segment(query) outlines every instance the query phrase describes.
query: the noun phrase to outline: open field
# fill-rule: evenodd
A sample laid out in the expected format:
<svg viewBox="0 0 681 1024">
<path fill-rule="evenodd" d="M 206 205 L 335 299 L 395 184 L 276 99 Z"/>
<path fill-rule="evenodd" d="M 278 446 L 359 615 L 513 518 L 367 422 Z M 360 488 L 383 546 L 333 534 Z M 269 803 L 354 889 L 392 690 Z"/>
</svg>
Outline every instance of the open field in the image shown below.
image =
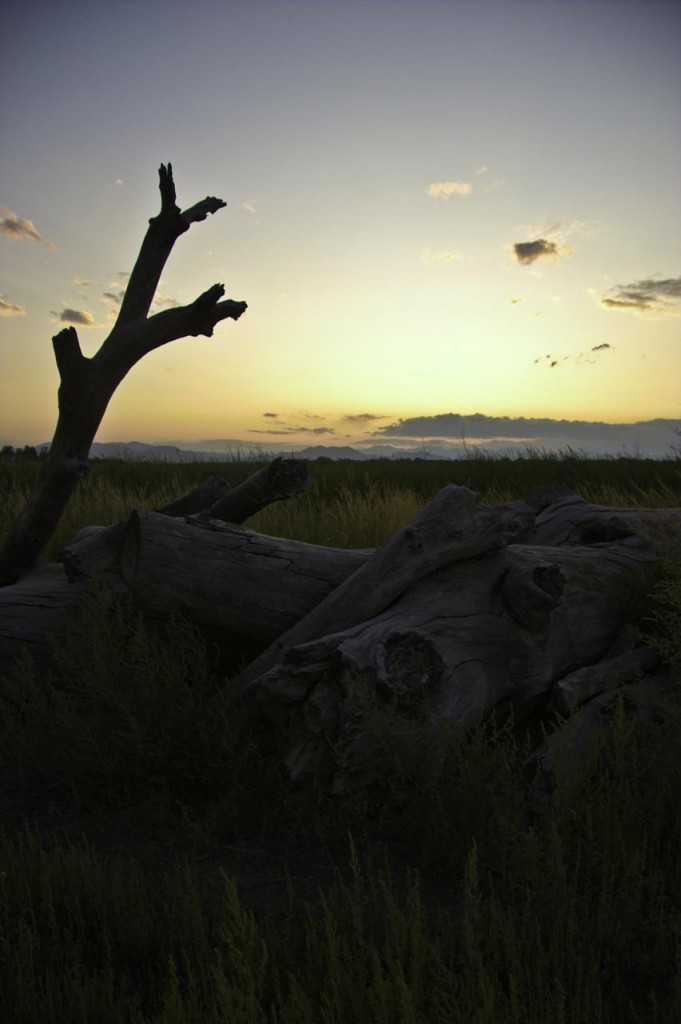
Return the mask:
<svg viewBox="0 0 681 1024">
<path fill-rule="evenodd" d="M 465 484 L 480 492 L 483 502 L 493 505 L 527 497 L 534 487 L 557 482 L 574 489 L 589 501 L 613 506 L 670 507 L 681 506 L 681 460 L 664 461 L 635 459 L 589 460 L 568 454 L 560 458 L 496 459 L 486 458 L 444 462 L 427 461 L 381 460 L 365 463 L 320 461 L 309 464 L 314 485 L 296 500 L 273 505 L 248 522 L 249 527 L 264 532 L 309 542 L 360 548 L 382 542 L 403 525 L 447 483 Z M 152 508 L 164 505 L 211 475 L 222 476 L 234 486 L 265 463 L 242 461 L 202 464 L 137 463 L 118 461 L 96 462 L 72 499 L 45 557 L 52 560 L 80 527 L 93 524 L 108 525 L 126 518 L 132 508 Z M 0 536 L 4 535 L 22 505 L 40 465 L 36 462 L 0 462 Z"/>
<path fill-rule="evenodd" d="M 189 624 L 176 620 L 160 632 L 96 592 L 78 645 L 65 645 L 51 679 L 38 679 L 28 664 L 3 685 L 9 699 L 0 706 L 0 1019 L 24 1024 L 91 1021 L 148 1024 L 399 1022 L 403 1024 L 555 1024 L 670 1024 L 681 1017 L 681 694 L 675 695 L 661 720 L 642 722 L 618 701 L 578 770 L 567 760 L 558 766 L 557 787 L 551 805 L 539 812 L 530 799 L 534 778 L 526 759 L 534 739 L 526 730 L 482 725 L 464 740 L 447 737 L 416 772 L 395 761 L 392 785 L 348 799 L 322 795 L 308 782 L 292 785 L 241 709 L 230 708 L 217 720 L 202 707 L 220 685 L 204 642 Z M 380 543 L 411 518 L 445 483 L 468 483 L 491 505 L 525 497 L 537 485 L 561 482 L 592 501 L 612 505 L 681 507 L 680 461 L 551 459 L 311 464 L 315 485 L 298 499 L 271 506 L 246 524 L 257 530 L 325 544 L 364 546 Z M 251 463 L 185 465 L 97 463 L 73 502 L 47 557 L 52 557 L 83 524 L 118 522 L 134 507 L 159 507 L 214 473 L 236 483 L 258 467 Z M 681 571 L 670 566 L 643 613 L 672 666 L 681 667 Z M 20 508 L 36 465 L 0 462 L 3 531 Z"/>
</svg>

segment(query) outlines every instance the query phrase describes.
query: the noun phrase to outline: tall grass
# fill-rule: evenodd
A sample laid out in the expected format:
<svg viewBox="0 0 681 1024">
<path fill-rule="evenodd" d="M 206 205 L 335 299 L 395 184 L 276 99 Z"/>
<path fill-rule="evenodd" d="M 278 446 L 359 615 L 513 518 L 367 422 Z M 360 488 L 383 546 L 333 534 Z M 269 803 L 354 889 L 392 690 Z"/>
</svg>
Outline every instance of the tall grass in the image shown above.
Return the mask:
<svg viewBox="0 0 681 1024">
<path fill-rule="evenodd" d="M 386 750 L 387 782 L 333 799 L 304 782 L 291 786 L 281 767 L 272 737 L 244 711 L 228 705 L 220 715 L 205 713 L 206 699 L 222 686 L 205 642 L 186 621 L 153 624 L 97 587 L 46 680 L 26 660 L 2 685 L 0 710 L 0 955 L 0 1020 L 20 1024 L 97 1021 L 141 1024 L 350 1022 L 418 1024 L 669 1024 L 681 1019 L 681 699 L 676 690 L 656 720 L 642 720 L 621 696 L 610 705 L 579 764 L 558 756 L 551 798 L 538 805 L 530 736 L 508 723 L 483 722 L 464 737 L 443 733 L 417 764 L 394 746 Z M 249 526 L 323 543 L 362 546 L 380 543 L 445 483 L 470 481 L 472 466 L 425 464 L 321 467 L 315 491 L 265 510 Z M 130 466 L 105 466 L 82 490 L 82 504 L 69 528 L 122 519 L 131 505 L 160 506 L 206 476 L 206 467 Z M 587 497 L 615 504 L 681 504 L 678 466 L 656 464 L 653 476 L 608 476 L 607 466 L 584 482 L 567 480 Z M 271 906 L 214 865 L 233 847 L 264 850 L 280 879 L 280 894 Z M 679 567 L 669 566 L 649 604 L 652 635 L 670 664 L 679 666 Z M 515 466 L 514 480 L 483 461 L 477 467 L 484 501 L 512 500 L 559 476 L 557 463 Z M 94 816 L 124 822 L 168 851 L 161 864 L 139 856 L 121 830 L 103 842 L 76 838 Z M 2 471 L 3 496 L 25 492 L 28 480 Z M 377 704 L 373 724 L 377 747 L 386 729 Z M 319 861 L 336 865 L 329 883 Z M 237 482 L 232 466 L 222 473 Z"/>
<path fill-rule="evenodd" d="M 590 502 L 618 506 L 672 507 L 681 505 L 681 462 L 627 459 L 590 461 L 571 455 L 560 458 L 475 458 L 446 462 L 379 460 L 363 463 L 321 461 L 310 465 L 314 486 L 293 501 L 276 503 L 252 518 L 247 525 L 264 532 L 314 543 L 360 547 L 381 543 L 412 518 L 446 483 L 466 484 L 479 492 L 483 501 L 491 505 L 527 498 L 535 487 L 556 482 L 575 489 Z M 259 468 L 259 464 L 242 461 L 202 464 L 134 463 L 104 460 L 95 462 L 68 505 L 57 530 L 42 558 L 53 561 L 79 529 L 91 524 L 108 525 L 127 518 L 132 508 L 158 508 L 194 487 L 208 475 L 221 475 L 235 485 Z M 20 510 L 40 466 L 34 462 L 0 462 L 0 537 L 5 535 Z"/>
<path fill-rule="evenodd" d="M 441 791 L 418 787 L 398 820 L 382 822 L 382 837 L 406 844 L 403 862 L 415 865 L 396 874 L 385 863 L 365 861 L 352 846 L 334 883 L 301 901 L 291 900 L 276 916 L 247 909 L 233 878 L 202 878 L 199 862 L 178 861 L 167 870 L 143 869 L 133 861 L 107 857 L 81 842 L 65 846 L 29 830 L 0 837 L 0 1009 L 11 1022 L 130 1021 L 160 1024 L 239 1022 L 463 1022 L 471 1024 L 673 1022 L 681 1015 L 681 826 L 677 812 L 681 791 L 681 708 L 677 699 L 665 725 L 635 723 L 622 700 L 604 726 L 582 776 L 556 792 L 550 811 L 524 825 L 509 814 L 508 799 L 520 807 L 524 788 L 511 733 L 498 738 L 497 772 L 489 776 L 489 757 L 479 740 L 454 755 L 441 780 Z M 467 788 L 471 781 L 482 806 L 476 814 Z M 437 875 L 428 871 L 428 854 L 439 856 Z"/>
</svg>

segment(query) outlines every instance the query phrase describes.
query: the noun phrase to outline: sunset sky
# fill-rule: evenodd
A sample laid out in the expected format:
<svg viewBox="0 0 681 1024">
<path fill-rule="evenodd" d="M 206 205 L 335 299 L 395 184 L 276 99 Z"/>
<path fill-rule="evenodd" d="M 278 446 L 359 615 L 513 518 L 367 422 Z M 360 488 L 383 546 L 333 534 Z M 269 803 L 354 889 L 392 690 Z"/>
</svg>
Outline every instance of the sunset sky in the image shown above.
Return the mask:
<svg viewBox="0 0 681 1024">
<path fill-rule="evenodd" d="M 449 414 L 623 422 L 681 416 L 681 4 L 664 0 L 470 0 L 49 0 L 9 0 L 0 13 L 0 441 L 21 446 L 50 440 L 55 425 L 57 377 L 50 338 L 65 325 L 75 324 L 85 354 L 94 354 L 109 330 L 148 221 L 159 209 L 158 166 L 171 160 L 181 208 L 214 194 L 229 205 L 179 238 L 161 282 L 156 309 L 191 301 L 216 281 L 250 307 L 240 321 L 219 324 L 212 338 L 184 338 L 151 354 L 135 367 L 113 398 L 97 439 L 154 441 L 229 438 L 252 442 L 347 444 L 415 433 L 409 423 Z"/>
</svg>

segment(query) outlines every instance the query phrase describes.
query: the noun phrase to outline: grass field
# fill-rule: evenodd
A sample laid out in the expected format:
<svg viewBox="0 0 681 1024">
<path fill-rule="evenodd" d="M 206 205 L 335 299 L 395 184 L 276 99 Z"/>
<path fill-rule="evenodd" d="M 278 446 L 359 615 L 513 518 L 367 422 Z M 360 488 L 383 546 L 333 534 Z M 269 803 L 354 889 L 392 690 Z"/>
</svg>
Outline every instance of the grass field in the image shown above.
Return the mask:
<svg viewBox="0 0 681 1024">
<path fill-rule="evenodd" d="M 311 464 L 314 486 L 294 501 L 275 504 L 249 521 L 249 526 L 260 531 L 315 543 L 362 547 L 382 542 L 406 522 L 447 483 L 465 484 L 480 493 L 483 501 L 491 505 L 527 497 L 535 486 L 556 482 L 575 489 L 588 500 L 601 504 L 664 507 L 681 506 L 681 460 L 660 461 L 628 458 L 593 461 L 568 453 L 558 458 L 473 458 L 450 462 L 383 460 L 362 463 L 321 461 Z M 83 525 L 109 525 L 127 517 L 132 507 L 157 508 L 193 488 L 209 475 L 223 476 L 234 486 L 264 464 L 246 461 L 203 464 L 136 463 L 119 461 L 96 462 L 71 501 L 45 556 L 50 561 Z M 4 536 L 19 510 L 40 467 L 37 462 L 0 462 L 0 536 Z"/>
<path fill-rule="evenodd" d="M 20 1024 L 97 1021 L 142 1024 L 399 1022 L 405 1024 L 555 1024 L 681 1021 L 681 696 L 673 696 L 661 720 L 640 722 L 620 700 L 579 766 L 560 762 L 552 805 L 538 813 L 529 799 L 534 780 L 526 765 L 530 739 L 519 730 L 482 725 L 465 739 L 442 738 L 445 745 L 405 778 L 396 764 L 395 784 L 353 800 L 326 796 L 307 781 L 292 785 L 242 709 L 228 707 L 220 717 L 204 712 L 205 700 L 221 686 L 201 636 L 179 619 L 160 631 L 96 591 L 76 643 L 63 646 L 52 677 L 38 679 L 28 663 L 5 683 L 0 725 L 0 1020 Z M 449 463 L 312 464 L 315 486 L 298 499 L 269 507 L 247 524 L 257 530 L 320 543 L 359 547 L 380 543 L 408 520 L 446 483 L 469 483 L 491 504 L 522 498 L 540 484 L 561 482 L 593 501 L 613 505 L 681 507 L 681 463 L 628 460 L 593 462 L 569 456 L 559 459 L 477 460 Z M 185 465 L 97 463 L 70 507 L 49 558 L 84 524 L 118 522 L 134 507 L 159 507 L 213 473 L 237 482 L 258 467 L 249 463 Z M 649 601 L 666 658 L 678 668 L 681 656 L 681 574 L 672 568 Z M 36 465 L 0 462 L 3 532 L 22 503 Z"/>
</svg>

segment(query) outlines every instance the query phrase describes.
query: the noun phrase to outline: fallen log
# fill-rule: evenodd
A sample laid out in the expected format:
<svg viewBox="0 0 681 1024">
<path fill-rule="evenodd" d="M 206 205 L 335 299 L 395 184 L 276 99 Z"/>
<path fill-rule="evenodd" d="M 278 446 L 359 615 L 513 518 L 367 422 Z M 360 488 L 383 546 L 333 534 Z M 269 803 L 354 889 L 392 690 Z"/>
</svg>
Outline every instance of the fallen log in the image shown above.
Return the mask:
<svg viewBox="0 0 681 1024">
<path fill-rule="evenodd" d="M 88 595 L 91 581 L 85 578 L 70 584 L 60 564 L 49 564 L 31 570 L 12 586 L 0 588 L 0 679 L 11 671 L 22 657 L 30 657 L 39 673 L 51 666 L 54 646 L 66 636 L 73 616 L 77 615 Z M 122 594 L 126 589 L 116 573 L 107 573 L 101 577 L 114 592 Z"/>
<path fill-rule="evenodd" d="M 287 649 L 277 664 L 250 683 L 250 694 L 274 722 L 291 774 L 335 772 L 335 788 L 345 788 L 348 774 L 359 773 L 364 780 L 385 771 L 385 746 L 404 761 L 416 763 L 445 727 L 461 732 L 499 706 L 520 721 L 545 701 L 563 678 L 583 666 L 597 665 L 608 653 L 631 607 L 632 596 L 651 583 L 655 557 L 650 548 L 625 543 L 586 548 L 515 546 L 440 568 L 413 586 L 392 606 L 369 621 Z M 376 713 L 382 709 L 384 721 L 378 735 L 375 729 Z"/>
<path fill-rule="evenodd" d="M 521 501 L 494 509 L 482 505 L 477 494 L 467 488 L 450 485 L 442 490 L 410 524 L 396 534 L 339 587 L 258 657 L 232 685 L 242 690 L 279 660 L 288 649 L 332 630 L 337 631 L 372 618 L 381 612 L 418 580 L 447 563 L 476 557 L 495 547 L 499 547 L 529 532 L 534 522 L 532 510 Z"/>
<path fill-rule="evenodd" d="M 132 513 L 127 525 L 120 561 L 121 574 L 136 604 L 147 612 L 163 615 L 178 610 L 200 625 L 261 641 L 261 646 L 268 644 L 317 606 L 370 556 L 371 550 L 360 549 L 348 550 L 314 545 L 263 535 L 247 529 L 203 518 L 173 519 L 158 513 L 139 510 Z"/>
<path fill-rule="evenodd" d="M 517 722 L 538 713 L 552 717 L 654 669 L 658 659 L 634 628 L 664 553 L 681 551 L 681 509 L 632 510 L 597 507 L 562 491 L 491 509 L 466 487 L 448 486 L 409 524 L 379 549 L 344 550 L 275 538 L 214 519 L 210 512 L 173 517 L 165 512 L 137 510 L 113 531 L 88 531 L 71 545 L 73 585 L 55 567 L 2 592 L 0 603 L 0 662 L 15 657 L 20 646 L 40 651 L 40 637 L 59 636 L 63 614 L 83 600 L 87 575 L 94 565 L 152 619 L 180 611 L 234 652 L 240 648 L 248 666 L 214 699 L 217 706 L 238 695 L 276 725 L 273 733 L 293 776 L 311 772 L 342 789 L 386 774 L 395 760 L 414 765 L 447 734 L 459 733 L 487 714 L 513 715 Z M 91 543 L 101 554 L 82 556 Z"/>
<path fill-rule="evenodd" d="M 311 485 L 312 481 L 305 463 L 300 460 L 277 458 L 232 489 L 224 478 L 212 476 L 188 493 L 162 507 L 158 512 L 171 517 L 185 517 L 197 515 L 202 519 L 210 519 L 239 524 L 274 502 L 296 497 Z M 58 555 L 70 580 L 75 580 L 92 573 L 106 570 L 120 561 L 122 549 L 128 529 L 128 522 L 122 522 L 109 527 L 89 526 L 80 531 Z"/>
<path fill-rule="evenodd" d="M 657 556 L 681 556 L 681 508 L 624 508 L 592 505 L 577 495 L 565 491 L 557 500 L 542 508 L 536 519 L 532 539 L 533 543 L 552 546 L 597 544 L 637 537 L 650 544 Z M 554 492 L 549 488 L 549 497 Z"/>
<path fill-rule="evenodd" d="M 119 574 L 124 546 L 134 527 L 127 521 L 107 527 L 93 525 L 80 530 L 59 556 L 62 563 L 30 569 L 14 583 L 0 589 L 0 676 L 10 671 L 22 653 L 28 653 L 41 671 L 50 666 L 53 648 L 67 633 L 71 620 L 87 597 L 89 582 L 93 577 L 101 578 L 117 594 L 127 593 L 127 587 Z M 233 490 L 222 477 L 210 477 L 196 488 L 154 513 L 147 513 L 152 520 L 166 525 L 172 536 L 174 517 L 202 517 L 216 512 L 236 523 L 276 501 L 294 497 L 308 487 L 311 481 L 306 464 L 298 460 L 276 459 Z M 186 610 L 181 596 L 194 567 L 183 562 L 178 573 L 178 562 L 169 557 L 168 572 L 180 596 L 172 607 L 192 613 L 191 602 Z M 233 625 L 220 611 L 222 595 L 219 591 L 212 608 L 218 613 L 197 619 L 204 625 L 228 631 Z M 343 577 L 342 570 L 335 569 L 325 590 L 322 577 L 320 590 L 312 590 L 310 601 L 318 600 Z M 144 608 L 156 616 L 166 614 L 171 605 L 153 604 Z M 265 630 L 261 646 L 275 637 L 278 627 L 276 623 Z M 352 572 L 361 557 L 349 553 L 347 572 Z M 215 578 L 215 564 L 206 564 L 206 579 Z M 288 617 L 280 628 L 287 628 L 293 620 Z M 206 608 L 212 607 L 210 595 L 203 603 Z M 213 530 L 225 525 L 213 522 Z M 196 535 L 189 525 L 189 536 Z M 295 550 L 289 557 L 297 558 Z M 281 565 L 286 563 L 282 554 Z"/>
</svg>

